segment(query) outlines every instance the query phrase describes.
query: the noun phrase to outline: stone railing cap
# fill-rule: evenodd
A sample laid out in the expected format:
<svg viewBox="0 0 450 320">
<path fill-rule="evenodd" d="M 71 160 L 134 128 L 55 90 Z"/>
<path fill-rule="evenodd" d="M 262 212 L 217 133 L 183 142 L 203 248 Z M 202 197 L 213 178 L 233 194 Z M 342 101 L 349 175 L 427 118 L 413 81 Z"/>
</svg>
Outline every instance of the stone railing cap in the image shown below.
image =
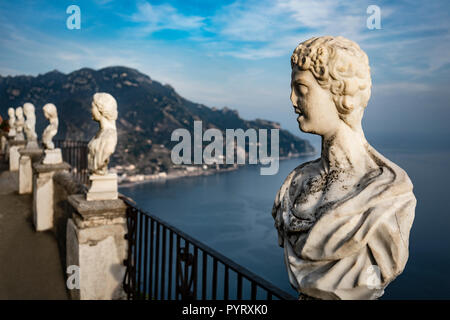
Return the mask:
<svg viewBox="0 0 450 320">
<path fill-rule="evenodd" d="M 87 201 L 85 195 L 81 194 L 74 195 L 70 195 L 67 200 L 70 204 L 76 211 L 79 215 L 84 220 L 99 218 L 105 218 L 110 219 L 118 217 L 124 217 L 126 210 L 126 205 L 124 201 L 120 199 L 110 200 L 101 200 Z"/>
<path fill-rule="evenodd" d="M 26 145 L 27 142 L 24 140 L 12 140 L 8 141 L 9 144 L 13 146 L 18 145 Z"/>
<path fill-rule="evenodd" d="M 41 173 L 55 171 L 66 170 L 70 170 L 71 166 L 66 162 L 61 162 L 63 163 L 55 164 L 49 164 L 35 163 L 34 162 L 33 167 L 36 171 L 36 172 Z"/>
<path fill-rule="evenodd" d="M 21 155 L 27 155 L 34 156 L 41 155 L 43 153 L 43 149 L 37 148 L 22 148 L 18 150 Z"/>
</svg>

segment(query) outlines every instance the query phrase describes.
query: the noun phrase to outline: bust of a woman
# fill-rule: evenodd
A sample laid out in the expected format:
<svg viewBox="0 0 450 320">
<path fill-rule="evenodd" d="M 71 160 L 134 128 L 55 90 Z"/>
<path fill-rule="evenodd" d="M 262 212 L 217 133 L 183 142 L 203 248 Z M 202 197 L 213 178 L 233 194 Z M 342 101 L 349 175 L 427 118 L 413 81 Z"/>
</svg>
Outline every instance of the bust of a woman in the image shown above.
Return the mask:
<svg viewBox="0 0 450 320">
<path fill-rule="evenodd" d="M 404 270 L 408 257 L 409 232 L 413 222 L 416 200 L 412 192 L 413 186 L 405 171 L 376 151 L 366 140 L 361 125 L 362 115 L 371 95 L 371 84 L 370 69 L 367 56 L 356 43 L 342 37 L 325 36 L 308 40 L 302 43 L 295 49 L 291 59 L 291 98 L 300 130 L 322 136 L 321 158 L 298 166 L 289 174 L 276 196 L 272 213 L 278 233 L 280 246 L 284 247 L 285 259 L 291 284 L 299 293 L 319 299 L 376 299 L 384 293 L 384 288 Z"/>
<path fill-rule="evenodd" d="M 55 105 L 51 103 L 49 103 L 45 105 L 44 104 L 43 111 L 45 118 L 49 120 L 49 125 L 47 126 L 42 134 L 42 140 L 44 147 L 48 150 L 52 150 L 55 148 L 52 140 L 55 135 L 57 134 L 59 121 L 58 122 L 58 117 L 57 110 Z"/>
<path fill-rule="evenodd" d="M 9 121 L 8 119 L 9 130 L 8 135 L 9 137 L 13 137 L 16 135 L 15 122 L 16 121 L 15 112 L 14 108 L 9 108 L 8 111 Z"/>
<path fill-rule="evenodd" d="M 23 133 L 23 129 L 25 120 L 23 115 L 23 111 L 22 107 L 17 107 L 15 111 L 16 119 L 15 123 L 16 135 L 15 140 L 25 140 L 25 138 Z"/>
<path fill-rule="evenodd" d="M 109 158 L 114 151 L 117 143 L 117 134 L 115 121 L 116 121 L 118 115 L 117 108 L 117 103 L 113 96 L 107 93 L 97 93 L 93 95 L 92 110 L 92 118 L 99 123 L 99 130 L 93 139 L 89 143 L 88 147 L 89 151 L 88 156 L 88 168 L 91 173 L 98 175 L 106 175 L 108 171 Z"/>
<path fill-rule="evenodd" d="M 35 108 L 33 104 L 31 103 L 25 103 L 23 106 L 23 111 L 26 117 L 24 128 L 27 140 L 27 147 L 37 147 L 37 135 L 35 131 L 36 118 L 35 113 Z"/>
</svg>

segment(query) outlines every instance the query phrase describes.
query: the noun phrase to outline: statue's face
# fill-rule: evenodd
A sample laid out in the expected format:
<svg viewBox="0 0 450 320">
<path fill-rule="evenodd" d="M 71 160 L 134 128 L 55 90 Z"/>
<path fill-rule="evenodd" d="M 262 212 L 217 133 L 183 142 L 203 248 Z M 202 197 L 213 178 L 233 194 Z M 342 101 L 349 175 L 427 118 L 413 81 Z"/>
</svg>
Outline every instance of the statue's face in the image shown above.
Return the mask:
<svg viewBox="0 0 450 320">
<path fill-rule="evenodd" d="M 50 119 L 50 114 L 49 116 L 48 112 L 46 108 L 43 108 L 43 112 L 46 119 Z"/>
<path fill-rule="evenodd" d="M 13 109 L 9 109 L 8 112 L 9 117 L 11 118 L 15 117 L 15 110 Z"/>
<path fill-rule="evenodd" d="M 23 111 L 20 107 L 20 109 L 16 109 L 16 116 L 18 117 L 22 117 L 23 115 Z"/>
<path fill-rule="evenodd" d="M 101 115 L 99 111 L 97 106 L 93 100 L 91 107 L 92 105 L 92 111 L 91 109 L 92 115 L 92 119 L 96 121 L 100 121 Z"/>
<path fill-rule="evenodd" d="M 310 71 L 301 71 L 298 66 L 294 66 L 292 71 L 291 86 L 291 98 L 295 111 L 299 116 L 297 119 L 300 129 L 304 132 L 317 134 L 322 136 L 334 133 L 341 122 L 330 91 L 321 87 Z"/>
</svg>

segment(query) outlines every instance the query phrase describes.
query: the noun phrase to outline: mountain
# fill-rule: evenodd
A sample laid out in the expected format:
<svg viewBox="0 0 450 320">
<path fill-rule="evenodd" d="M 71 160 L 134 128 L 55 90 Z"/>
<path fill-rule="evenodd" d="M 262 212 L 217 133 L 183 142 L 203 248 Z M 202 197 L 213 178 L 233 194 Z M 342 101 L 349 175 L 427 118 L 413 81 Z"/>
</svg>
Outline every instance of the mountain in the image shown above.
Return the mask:
<svg viewBox="0 0 450 320">
<path fill-rule="evenodd" d="M 137 70 L 125 67 L 118 66 L 96 70 L 85 68 L 66 74 L 55 70 L 39 76 L 0 76 L 0 113 L 6 120 L 8 108 L 20 106 L 27 102 L 33 103 L 36 108 L 36 130 L 39 136 L 47 124 L 42 112 L 43 105 L 50 102 L 57 105 L 60 123 L 58 135 L 54 139 L 90 140 L 98 129 L 97 123 L 92 121 L 90 109 L 93 94 L 97 92 L 108 92 L 116 98 L 118 105 L 119 117 L 117 121 L 118 141 L 116 151 L 111 160 L 113 165 L 127 166 L 131 164 L 135 164 L 134 173 L 149 174 L 162 171 L 169 171 L 172 167 L 170 156 L 171 147 L 178 142 L 170 142 L 171 132 L 178 128 L 185 128 L 192 132 L 195 120 L 203 120 L 203 130 L 210 128 L 217 128 L 221 130 L 241 128 L 245 130 L 249 128 L 262 129 L 280 128 L 278 123 L 259 119 L 251 121 L 247 121 L 239 117 L 238 112 L 225 107 L 221 109 L 212 108 L 184 99 L 169 85 L 164 85 Z M 280 156 L 309 153 L 314 150 L 309 142 L 301 139 L 284 130 L 280 130 Z"/>
</svg>

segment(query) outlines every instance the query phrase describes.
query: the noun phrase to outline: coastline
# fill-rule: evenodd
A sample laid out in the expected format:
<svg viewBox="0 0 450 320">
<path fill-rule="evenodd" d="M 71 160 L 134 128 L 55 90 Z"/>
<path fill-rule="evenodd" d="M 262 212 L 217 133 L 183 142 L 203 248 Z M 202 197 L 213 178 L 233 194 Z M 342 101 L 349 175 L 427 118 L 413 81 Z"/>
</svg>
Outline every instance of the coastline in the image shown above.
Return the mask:
<svg viewBox="0 0 450 320">
<path fill-rule="evenodd" d="M 163 172 L 153 175 L 149 178 L 145 178 L 141 180 L 135 181 L 129 181 L 119 182 L 119 187 L 123 187 L 127 188 L 142 184 L 151 183 L 158 183 L 163 182 L 168 180 L 172 180 L 190 177 L 207 176 L 211 175 L 224 173 L 238 170 L 240 168 L 249 164 L 243 165 L 238 165 L 224 169 L 210 169 L 206 170 L 184 171 L 179 170 L 168 173 L 167 172 Z M 288 156 L 280 157 L 277 159 L 280 161 L 298 158 L 316 155 L 317 153 L 315 149 L 313 152 L 308 152 L 296 154 Z"/>
</svg>

